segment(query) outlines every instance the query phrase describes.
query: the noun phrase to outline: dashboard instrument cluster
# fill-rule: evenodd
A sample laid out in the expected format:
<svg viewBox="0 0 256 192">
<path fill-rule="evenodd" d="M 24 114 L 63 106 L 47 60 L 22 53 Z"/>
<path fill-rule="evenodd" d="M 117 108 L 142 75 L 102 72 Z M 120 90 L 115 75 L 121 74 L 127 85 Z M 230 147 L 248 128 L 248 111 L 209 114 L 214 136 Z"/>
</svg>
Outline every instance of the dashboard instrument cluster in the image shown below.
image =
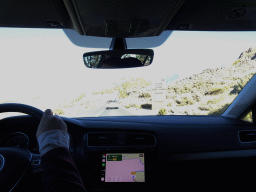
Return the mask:
<svg viewBox="0 0 256 192">
<path fill-rule="evenodd" d="M 29 145 L 29 138 L 25 133 L 19 132 L 14 132 L 12 133 L 11 133 L 4 137 L 1 141 L 1 146 L 6 147 L 15 147 L 24 149 L 28 149 Z"/>
</svg>

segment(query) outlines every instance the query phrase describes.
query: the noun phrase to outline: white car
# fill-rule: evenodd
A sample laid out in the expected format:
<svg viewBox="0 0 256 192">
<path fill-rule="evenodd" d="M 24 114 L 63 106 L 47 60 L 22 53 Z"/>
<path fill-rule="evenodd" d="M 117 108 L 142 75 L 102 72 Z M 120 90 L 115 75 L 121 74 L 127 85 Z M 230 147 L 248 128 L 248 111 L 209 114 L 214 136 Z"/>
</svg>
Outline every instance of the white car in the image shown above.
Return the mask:
<svg viewBox="0 0 256 192">
<path fill-rule="evenodd" d="M 108 100 L 106 105 L 106 109 L 114 108 L 118 109 L 119 107 L 119 102 L 116 100 Z"/>
</svg>

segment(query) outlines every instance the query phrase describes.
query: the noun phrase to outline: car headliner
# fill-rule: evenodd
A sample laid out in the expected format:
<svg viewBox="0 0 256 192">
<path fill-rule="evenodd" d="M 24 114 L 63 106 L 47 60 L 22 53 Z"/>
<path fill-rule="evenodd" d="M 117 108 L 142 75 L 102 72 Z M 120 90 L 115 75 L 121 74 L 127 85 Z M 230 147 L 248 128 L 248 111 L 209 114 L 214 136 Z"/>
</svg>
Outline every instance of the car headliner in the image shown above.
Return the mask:
<svg viewBox="0 0 256 192">
<path fill-rule="evenodd" d="M 140 8 L 140 13 L 136 13 L 142 18 L 151 18 L 153 13 L 165 22 L 169 21 L 164 27 L 162 23 L 155 27 L 159 30 L 154 34 L 159 37 L 147 37 L 153 39 L 151 40 L 141 38 L 144 44 L 139 43 L 135 44 L 131 43 L 132 47 L 145 48 L 155 47 L 159 46 L 169 37 L 170 33 L 161 33 L 164 31 L 180 30 L 191 31 L 256 31 L 256 18 L 254 15 L 256 5 L 255 1 L 249 0 L 232 1 L 192 0 L 176 0 L 172 1 L 162 0 L 154 0 L 149 3 L 146 1 L 139 1 L 146 4 Z M 95 19 L 91 13 L 76 10 L 70 11 L 74 5 L 78 8 L 78 4 L 84 2 L 79 0 L 36 0 L 16 1 L 2 0 L 0 3 L 0 27 L 13 27 L 36 28 L 48 28 L 71 29 L 73 30 L 64 30 L 67 35 L 73 43 L 79 46 L 95 48 L 108 48 L 108 43 L 101 42 L 102 38 L 99 34 L 100 28 L 97 32 L 95 28 L 90 34 L 90 38 L 81 34 L 85 31 L 84 27 L 87 21 Z M 95 4 L 102 6 L 93 12 L 105 6 L 110 6 L 118 0 L 110 0 L 103 6 L 101 1 L 94 0 L 85 1 L 92 10 Z M 123 19 L 120 15 L 120 10 L 118 16 L 120 20 L 124 20 L 128 17 L 136 20 L 136 16 L 129 15 L 135 15 L 136 6 L 131 6 L 130 10 L 123 14 Z M 109 10 L 104 9 L 99 10 L 113 19 L 117 17 L 115 10 Z M 162 10 L 158 10 L 152 5 L 157 5 L 159 9 L 169 5 L 167 15 L 160 14 Z M 76 18 L 86 14 L 90 17 L 84 23 L 75 19 Z M 120 5 L 129 3 L 133 5 L 137 2 L 131 1 L 118 1 Z M 109 36 L 110 39 L 118 36 Z M 135 42 L 140 38 L 135 38 L 134 41 Z M 144 34 L 145 38 L 148 35 Z"/>
</svg>

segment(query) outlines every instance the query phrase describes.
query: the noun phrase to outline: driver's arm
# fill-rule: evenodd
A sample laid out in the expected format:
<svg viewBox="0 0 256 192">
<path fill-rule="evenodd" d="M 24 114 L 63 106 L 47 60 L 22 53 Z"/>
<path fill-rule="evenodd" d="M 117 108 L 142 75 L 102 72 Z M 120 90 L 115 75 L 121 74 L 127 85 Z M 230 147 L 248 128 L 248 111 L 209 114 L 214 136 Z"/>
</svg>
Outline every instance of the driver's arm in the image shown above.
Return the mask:
<svg viewBox="0 0 256 192">
<path fill-rule="evenodd" d="M 79 191 L 84 192 L 86 191 L 84 186 L 80 175 L 75 165 L 69 150 L 69 136 L 67 133 L 67 127 L 64 121 L 58 117 L 53 115 L 51 110 L 46 110 L 39 125 L 36 136 L 38 141 L 39 146 L 39 150 L 41 158 L 41 165 L 43 170 L 43 174 L 42 183 L 45 188 L 45 191 L 70 191 L 71 188 L 74 191 Z"/>
</svg>

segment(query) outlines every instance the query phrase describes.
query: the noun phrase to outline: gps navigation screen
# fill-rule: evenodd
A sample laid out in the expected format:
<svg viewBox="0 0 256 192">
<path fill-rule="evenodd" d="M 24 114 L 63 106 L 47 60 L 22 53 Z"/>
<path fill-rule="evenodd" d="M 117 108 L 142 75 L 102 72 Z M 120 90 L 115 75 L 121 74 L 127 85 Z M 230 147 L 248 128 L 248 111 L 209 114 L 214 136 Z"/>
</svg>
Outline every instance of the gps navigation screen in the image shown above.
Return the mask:
<svg viewBox="0 0 256 192">
<path fill-rule="evenodd" d="M 101 181 L 104 182 L 145 182 L 145 170 L 144 157 L 144 153 L 107 153 L 102 155 L 102 172 Z"/>
</svg>

